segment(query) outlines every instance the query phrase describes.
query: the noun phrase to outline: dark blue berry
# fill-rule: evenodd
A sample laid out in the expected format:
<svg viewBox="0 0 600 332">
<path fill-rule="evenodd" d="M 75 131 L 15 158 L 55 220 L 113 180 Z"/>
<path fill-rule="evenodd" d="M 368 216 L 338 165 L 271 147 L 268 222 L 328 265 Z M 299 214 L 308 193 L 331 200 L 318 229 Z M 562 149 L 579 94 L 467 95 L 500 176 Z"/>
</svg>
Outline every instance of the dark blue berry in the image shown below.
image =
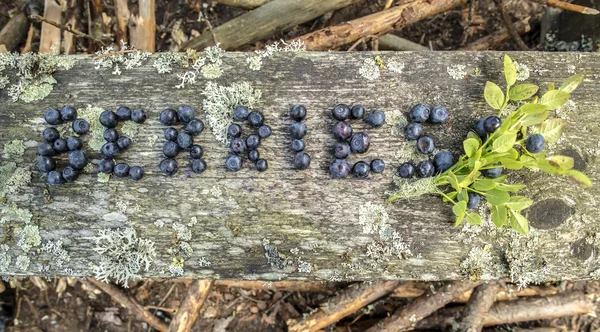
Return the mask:
<svg viewBox="0 0 600 332">
<path fill-rule="evenodd" d="M 53 142 L 61 137 L 57 129 L 52 127 L 47 127 L 49 128 L 45 128 L 42 134 L 43 139 L 47 141 L 48 142 Z"/>
<path fill-rule="evenodd" d="M 177 123 L 178 118 L 177 116 L 177 112 L 172 109 L 169 108 L 162 110 L 159 116 L 159 121 L 163 124 L 167 126 L 171 126 Z"/>
<path fill-rule="evenodd" d="M 104 158 L 98 161 L 98 172 L 108 174 L 112 173 L 114 169 L 115 165 L 113 159 L 108 158 Z"/>
<path fill-rule="evenodd" d="M 408 162 L 404 162 L 401 166 L 398 167 L 398 176 L 402 178 L 411 178 L 414 176 L 415 172 L 415 167 L 412 163 Z"/>
<path fill-rule="evenodd" d="M 256 168 L 259 172 L 263 172 L 267 170 L 268 168 L 268 164 L 267 160 L 263 159 L 258 159 L 256 162 L 255 166 Z"/>
<path fill-rule="evenodd" d="M 172 176 L 173 175 L 177 172 L 178 168 L 178 164 L 176 160 L 174 159 L 169 158 L 161 161 L 160 165 L 159 163 L 159 168 L 162 173 L 168 176 Z"/>
<path fill-rule="evenodd" d="M 41 142 L 38 146 L 37 150 L 37 154 L 41 156 L 52 156 L 56 153 L 55 152 L 51 144 L 47 142 Z"/>
<path fill-rule="evenodd" d="M 83 141 L 78 137 L 74 136 L 68 136 L 66 140 L 68 149 L 72 151 L 81 149 L 83 145 Z"/>
<path fill-rule="evenodd" d="M 292 119 L 299 122 L 299 121 L 303 121 L 306 117 L 307 111 L 304 105 L 300 104 L 296 104 L 290 109 L 289 114 Z"/>
<path fill-rule="evenodd" d="M 252 134 L 248 136 L 246 140 L 246 147 L 249 149 L 256 149 L 260 144 L 260 138 L 259 136 L 255 134 Z"/>
<path fill-rule="evenodd" d="M 385 169 L 385 163 L 383 160 L 379 159 L 375 159 L 371 161 L 370 166 L 371 172 L 376 173 L 382 173 Z"/>
<path fill-rule="evenodd" d="M 124 163 L 119 163 L 114 166 L 114 173 L 117 177 L 122 178 L 128 176 L 130 168 L 128 164 Z"/>
<path fill-rule="evenodd" d="M 473 128 L 475 132 L 479 135 L 479 137 L 483 140 L 487 138 L 488 134 L 485 129 L 484 124 L 486 118 L 480 118 L 476 123 Z"/>
<path fill-rule="evenodd" d="M 105 158 L 113 158 L 117 156 L 119 151 L 119 149 L 116 143 L 109 142 L 104 144 L 101 148 L 101 152 Z"/>
<path fill-rule="evenodd" d="M 178 107 L 177 116 L 180 122 L 185 123 L 183 124 L 188 123 L 195 119 L 195 110 L 191 107 L 187 105 L 182 105 Z"/>
<path fill-rule="evenodd" d="M 57 153 L 61 153 L 65 152 L 69 150 L 68 147 L 67 142 L 65 139 L 59 138 L 60 139 L 56 139 L 53 143 L 53 148 Z"/>
<path fill-rule="evenodd" d="M 532 134 L 527 138 L 526 143 L 526 149 L 531 153 L 538 153 L 542 151 L 544 147 L 545 139 L 543 135 L 539 134 Z"/>
<path fill-rule="evenodd" d="M 432 123 L 441 124 L 446 123 L 448 120 L 448 111 L 445 107 L 441 106 L 434 106 L 431 110 L 429 119 Z"/>
<path fill-rule="evenodd" d="M 369 114 L 365 120 L 365 122 L 375 128 L 381 127 L 385 122 L 385 114 L 382 110 L 377 110 Z"/>
<path fill-rule="evenodd" d="M 336 119 L 342 121 L 348 119 L 350 116 L 351 112 L 348 106 L 344 104 L 340 104 L 335 106 L 332 110 L 332 116 Z"/>
<path fill-rule="evenodd" d="M 63 182 L 64 184 L 64 180 L 61 172 L 55 170 L 48 173 L 47 182 L 52 186 L 60 186 Z"/>
<path fill-rule="evenodd" d="M 411 140 L 417 140 L 423 133 L 423 129 L 420 123 L 412 122 L 405 127 L 404 132 L 405 138 L 410 141 Z"/>
<path fill-rule="evenodd" d="M 131 120 L 131 116 L 132 112 L 130 108 L 125 106 L 121 106 L 116 110 L 115 114 L 116 114 L 118 119 L 122 121 L 129 120 Z"/>
<path fill-rule="evenodd" d="M 248 117 L 249 113 L 248 109 L 244 106 L 237 106 L 233 111 L 233 119 L 236 121 L 245 121 Z"/>
<path fill-rule="evenodd" d="M 295 152 L 299 152 L 304 150 L 305 146 L 305 144 L 303 140 L 295 139 L 291 142 L 290 146 L 291 150 Z"/>
<path fill-rule="evenodd" d="M 296 139 L 301 139 L 305 136 L 307 132 L 307 125 L 301 122 L 293 122 L 289 127 L 289 131 L 292 137 Z"/>
<path fill-rule="evenodd" d="M 56 169 L 56 163 L 54 159 L 50 157 L 44 156 L 40 156 L 38 159 L 38 168 L 41 172 L 46 173 L 47 173 Z"/>
<path fill-rule="evenodd" d="M 423 104 L 416 104 L 410 111 L 409 115 L 412 122 L 422 123 L 428 120 L 428 119 L 430 115 L 430 108 L 427 106 Z"/>
<path fill-rule="evenodd" d="M 257 161 L 260 157 L 258 150 L 250 150 L 248 153 L 248 159 L 253 162 Z"/>
<path fill-rule="evenodd" d="M 362 105 L 358 104 L 356 105 L 354 105 L 351 110 L 351 117 L 354 119 L 363 119 L 366 113 L 366 110 Z"/>
<path fill-rule="evenodd" d="M 60 114 L 62 121 L 69 122 L 73 121 L 77 119 L 77 112 L 75 108 L 71 106 L 64 106 L 62 109 Z"/>
<path fill-rule="evenodd" d="M 350 146 L 352 151 L 358 153 L 364 153 L 368 150 L 370 143 L 370 138 L 368 134 L 364 133 L 359 133 L 353 134 L 350 142 Z"/>
<path fill-rule="evenodd" d="M 422 136 L 424 137 L 420 137 L 417 141 L 417 148 L 419 152 L 424 154 L 428 154 L 432 153 L 435 149 L 435 145 L 433 140 L 431 137 L 427 136 Z"/>
<path fill-rule="evenodd" d="M 240 136 L 242 132 L 242 127 L 237 124 L 233 123 L 229 125 L 227 129 L 227 133 L 230 138 L 235 138 L 240 137 Z"/>
<path fill-rule="evenodd" d="M 117 146 L 119 149 L 120 150 L 125 150 L 131 146 L 132 142 L 132 141 L 129 137 L 123 136 L 122 136 L 118 138 L 117 142 Z"/>
<path fill-rule="evenodd" d="M 198 136 L 203 132 L 204 128 L 204 123 L 200 120 L 192 119 L 194 120 L 189 121 L 185 128 L 185 131 L 189 134 L 193 136 Z"/>
<path fill-rule="evenodd" d="M 346 140 L 352 136 L 353 130 L 352 126 L 348 123 L 344 121 L 339 121 L 333 126 L 332 131 L 333 134 L 336 139 L 342 140 Z"/>
<path fill-rule="evenodd" d="M 135 122 L 136 123 L 144 123 L 147 118 L 147 116 L 144 110 L 140 109 L 134 109 L 132 112 L 131 116 L 131 120 Z M 142 177 L 143 175 L 143 168 L 142 170 Z"/>
<path fill-rule="evenodd" d="M 192 145 L 190 148 L 190 157 L 193 159 L 201 159 L 203 155 L 203 148 L 199 145 Z"/>
<path fill-rule="evenodd" d="M 453 155 L 449 152 L 445 151 L 441 151 L 436 154 L 433 162 L 437 172 L 443 172 L 450 168 L 454 163 L 454 159 Z"/>
<path fill-rule="evenodd" d="M 185 132 L 179 132 L 177 138 L 177 143 L 181 149 L 187 150 L 189 148 L 193 145 L 193 139 L 191 135 Z"/>
<path fill-rule="evenodd" d="M 71 166 L 67 166 L 63 169 L 62 173 L 63 179 L 68 182 L 72 182 L 76 180 L 77 179 L 79 175 L 79 171 L 73 167 Z"/>
<path fill-rule="evenodd" d="M 490 116 L 484 120 L 483 126 L 486 132 L 490 134 L 494 132 L 501 126 L 502 122 L 502 120 L 496 116 Z"/>
<path fill-rule="evenodd" d="M 299 152 L 295 154 L 293 162 L 293 165 L 295 169 L 302 170 L 307 169 L 310 165 L 311 159 L 309 155 L 305 152 Z"/>
<path fill-rule="evenodd" d="M 502 173 L 503 172 L 503 168 L 502 167 L 499 167 L 495 168 L 487 169 L 485 172 L 485 176 L 489 178 L 495 178 L 499 177 Z"/>
<path fill-rule="evenodd" d="M 87 155 L 84 151 L 80 150 L 74 150 L 76 151 L 72 151 L 69 155 L 69 165 L 76 169 L 83 169 L 88 163 L 88 159 Z"/>
<path fill-rule="evenodd" d="M 175 142 L 171 141 L 168 141 L 164 143 L 163 148 L 163 154 L 168 158 L 172 158 L 176 157 L 178 153 L 180 148 L 179 147 Z"/>
<path fill-rule="evenodd" d="M 116 129 L 114 128 L 109 128 L 104 131 L 103 136 L 106 142 L 115 142 L 118 140 L 119 136 L 119 135 Z"/>
<path fill-rule="evenodd" d="M 272 134 L 272 130 L 270 126 L 267 125 L 263 125 L 258 128 L 258 134 L 261 139 L 267 138 L 268 137 Z"/>
<path fill-rule="evenodd" d="M 468 195 L 468 199 L 467 208 L 469 209 L 473 209 L 477 207 L 480 203 L 481 199 L 481 197 L 479 194 L 471 192 L 469 192 Z"/>
<path fill-rule="evenodd" d="M 165 139 L 166 139 L 169 141 L 175 141 L 177 140 L 178 132 L 175 128 L 171 127 L 170 127 L 166 129 L 165 128 L 164 135 Z"/>
<path fill-rule="evenodd" d="M 51 125 L 57 125 L 61 123 L 62 121 L 59 110 L 54 109 L 47 109 L 44 114 L 44 118 L 47 123 Z"/>
<path fill-rule="evenodd" d="M 333 153 L 337 160 L 338 159 L 344 159 L 350 155 L 351 151 L 350 145 L 346 142 L 335 142 L 333 146 Z"/>
<path fill-rule="evenodd" d="M 99 120 L 102 125 L 107 128 L 114 128 L 116 127 L 118 123 L 118 119 L 115 113 L 109 110 L 104 110 L 100 115 Z"/>
<path fill-rule="evenodd" d="M 370 172 L 370 168 L 369 164 L 363 161 L 359 161 L 353 165 L 352 170 L 353 174 L 358 178 L 367 178 Z"/>
<path fill-rule="evenodd" d="M 129 171 L 129 175 L 132 180 L 137 181 L 142 179 L 144 175 L 144 170 L 142 167 L 138 166 L 132 166 Z"/>
<path fill-rule="evenodd" d="M 244 152 L 246 148 L 246 143 L 243 139 L 239 138 L 235 138 L 231 140 L 230 144 L 230 148 L 232 152 L 236 154 L 240 154 Z"/>
<path fill-rule="evenodd" d="M 342 159 L 336 159 L 331 163 L 329 168 L 330 174 L 333 178 L 344 178 L 348 176 L 351 170 L 351 169 L 347 161 Z"/>
<path fill-rule="evenodd" d="M 87 133 L 90 129 L 90 124 L 84 119 L 78 119 L 73 122 L 72 127 L 73 131 L 79 135 L 83 135 Z"/>
<path fill-rule="evenodd" d="M 419 163 L 416 168 L 416 173 L 418 177 L 423 178 L 430 177 L 434 175 L 435 173 L 435 168 L 434 164 L 430 161 L 428 160 L 424 160 Z"/>
<path fill-rule="evenodd" d="M 204 172 L 206 170 L 207 166 L 206 162 L 202 159 L 194 159 L 192 162 L 191 167 L 193 172 L 197 173 L 195 174 L 200 174 Z"/>
<path fill-rule="evenodd" d="M 241 169 L 242 163 L 242 159 L 237 155 L 231 155 L 227 158 L 226 163 L 226 168 L 231 171 L 237 171 Z"/>
<path fill-rule="evenodd" d="M 250 112 L 247 119 L 251 126 L 258 127 L 264 124 L 264 117 L 262 113 L 258 111 L 253 111 L 251 112 Z"/>
</svg>

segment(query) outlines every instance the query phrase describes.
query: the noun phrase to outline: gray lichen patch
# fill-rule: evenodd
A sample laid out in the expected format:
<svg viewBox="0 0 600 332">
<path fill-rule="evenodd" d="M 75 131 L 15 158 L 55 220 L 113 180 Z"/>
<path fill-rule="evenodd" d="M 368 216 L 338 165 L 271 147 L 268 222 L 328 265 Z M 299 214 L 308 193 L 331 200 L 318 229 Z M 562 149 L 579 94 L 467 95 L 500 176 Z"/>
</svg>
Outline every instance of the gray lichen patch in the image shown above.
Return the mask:
<svg viewBox="0 0 600 332">
<path fill-rule="evenodd" d="M 78 110 L 79 117 L 85 119 L 90 125 L 90 131 L 88 135 L 92 134 L 89 143 L 88 141 L 88 146 L 94 150 L 99 151 L 105 142 L 103 136 L 104 131 L 105 129 L 99 121 L 99 115 L 105 110 L 102 108 L 89 105 L 86 108 Z"/>
<path fill-rule="evenodd" d="M 223 74 L 222 63 L 222 58 L 224 51 L 220 48 L 218 42 L 217 45 L 205 48 L 205 49 L 202 53 L 198 53 L 194 50 L 188 50 L 183 60 L 183 66 L 189 68 L 182 73 L 176 75 L 180 82 L 180 84 L 174 86 L 179 89 L 185 88 L 186 84 L 191 85 L 195 84 L 199 75 L 201 75 L 207 79 L 214 79 L 219 77 Z"/>
<path fill-rule="evenodd" d="M 271 244 L 269 240 L 263 238 L 263 245 L 265 258 L 267 259 L 267 264 L 271 266 L 271 267 L 275 267 L 279 269 L 283 269 L 286 264 L 286 260 L 280 256 L 277 247 Z"/>
<path fill-rule="evenodd" d="M 132 121 L 126 121 L 121 128 L 121 131 L 124 136 L 128 137 L 133 141 L 134 141 L 136 137 L 140 127 L 140 124 L 136 123 Z"/>
<path fill-rule="evenodd" d="M 41 237 L 39 231 L 39 227 L 34 225 L 28 225 L 24 226 L 21 230 L 20 228 L 15 229 L 14 234 L 16 239 L 18 239 L 17 246 L 21 248 L 24 252 L 28 252 L 32 247 L 38 247 L 41 243 Z"/>
<path fill-rule="evenodd" d="M 0 166 L 0 201 L 7 195 L 11 195 L 16 193 L 23 187 L 27 185 L 31 182 L 31 172 L 25 169 L 26 168 L 17 167 L 16 163 L 12 162 L 9 162 L 4 165 Z"/>
<path fill-rule="evenodd" d="M 15 265 L 18 271 L 28 271 L 30 263 L 30 259 L 28 256 L 24 255 L 21 255 L 17 257 L 17 259 Z"/>
<path fill-rule="evenodd" d="M 483 247 L 475 247 L 470 250 L 467 258 L 462 261 L 460 266 L 464 276 L 472 280 L 489 280 L 497 278 L 506 274 L 506 269 L 504 264 L 502 264 L 500 257 L 498 257 L 488 244 Z"/>
<path fill-rule="evenodd" d="M 250 69 L 257 71 L 262 68 L 263 60 L 269 58 L 276 53 L 294 52 L 298 52 L 305 51 L 306 47 L 303 41 L 295 40 L 288 43 L 282 40 L 266 46 L 264 50 L 256 50 L 254 55 L 248 56 L 246 59 Z"/>
<path fill-rule="evenodd" d="M 462 80 L 469 74 L 466 70 L 466 66 L 461 64 L 454 64 L 447 67 L 447 72 L 449 76 L 456 80 Z"/>
<path fill-rule="evenodd" d="M 370 58 L 366 58 L 363 63 L 359 69 L 359 74 L 364 78 L 371 81 L 379 78 L 380 76 L 380 67 L 375 60 L 375 59 Z"/>
<path fill-rule="evenodd" d="M 70 262 L 70 256 L 67 250 L 64 250 L 62 240 L 58 240 L 54 242 L 48 240 L 41 248 L 41 252 L 47 254 L 49 257 L 49 261 L 48 265 L 50 269 L 51 268 L 62 269 L 66 263 Z"/>
<path fill-rule="evenodd" d="M 21 157 L 25 151 L 25 147 L 22 140 L 12 140 L 4 145 L 3 156 L 5 159 L 16 158 Z"/>
<path fill-rule="evenodd" d="M 6 273 L 11 266 L 12 258 L 9 252 L 9 248 L 7 244 L 0 244 L 0 273 Z"/>
<path fill-rule="evenodd" d="M 12 203 L 5 208 L 1 210 L 0 213 L 1 218 L 0 219 L 0 225 L 8 221 L 16 221 L 23 222 L 27 225 L 32 219 L 33 215 L 29 210 L 25 209 L 18 208 L 16 204 Z"/>
<path fill-rule="evenodd" d="M 180 66 L 182 61 L 186 56 L 186 54 L 182 53 L 167 52 L 163 52 L 158 55 L 154 60 L 153 67 L 156 68 L 159 74 L 171 73 L 173 69 L 173 66 Z"/>
<path fill-rule="evenodd" d="M 97 70 L 104 68 L 113 68 L 112 75 L 121 75 L 123 69 L 129 70 L 138 67 L 142 66 L 144 62 L 148 59 L 151 53 L 136 50 L 132 52 L 124 52 L 135 50 L 129 47 L 125 41 L 121 41 L 121 47 L 119 51 L 113 46 L 106 47 L 95 53 L 96 56 L 94 60 L 95 68 Z"/>
<path fill-rule="evenodd" d="M 522 236 L 513 231 L 512 236 L 512 240 L 505 252 L 505 257 L 508 264 L 508 270 L 512 281 L 518 284 L 520 289 L 531 283 L 545 282 L 549 273 L 545 259 L 537 255 L 539 239 L 536 235 L 536 231 L 532 230 L 527 236 Z"/>
</svg>

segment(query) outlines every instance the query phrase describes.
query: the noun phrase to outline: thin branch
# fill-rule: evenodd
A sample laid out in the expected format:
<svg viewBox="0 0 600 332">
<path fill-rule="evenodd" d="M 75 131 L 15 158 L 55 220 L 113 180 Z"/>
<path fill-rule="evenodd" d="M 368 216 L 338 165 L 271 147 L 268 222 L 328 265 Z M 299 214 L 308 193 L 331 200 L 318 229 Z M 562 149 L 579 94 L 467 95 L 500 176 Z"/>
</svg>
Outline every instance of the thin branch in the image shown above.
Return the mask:
<svg viewBox="0 0 600 332">
<path fill-rule="evenodd" d="M 140 50 L 134 49 L 127 49 L 129 50 L 124 50 L 112 52 L 107 53 L 98 55 L 97 56 L 92 59 L 95 60 L 105 57 L 114 55 L 130 53 L 137 52 Z"/>
<path fill-rule="evenodd" d="M 211 291 L 214 281 L 212 280 L 196 280 L 190 287 L 186 296 L 183 301 L 180 308 L 169 326 L 169 332 L 179 332 L 190 331 L 196 320 L 204 303 Z"/>
<path fill-rule="evenodd" d="M 507 29 L 505 28 L 486 36 L 476 40 L 460 48 L 459 50 L 480 51 L 488 50 L 496 45 L 501 43 L 509 39 L 510 35 Z M 523 34 L 531 30 L 530 22 L 532 17 L 528 17 L 524 19 L 515 23 L 515 28 L 519 34 Z"/>
<path fill-rule="evenodd" d="M 529 48 L 522 39 L 520 35 L 514 26 L 508 13 L 505 7 L 505 1 L 501 0 L 494 0 L 494 1 L 500 12 L 509 33 L 512 38 L 517 44 L 521 50 L 525 51 L 529 50 Z"/>
<path fill-rule="evenodd" d="M 485 283 L 477 287 L 473 292 L 463 311 L 457 330 L 460 332 L 478 332 L 482 330 L 485 315 L 493 305 L 497 294 L 500 288 L 497 282 L 491 281 L 489 283 Z"/>
<path fill-rule="evenodd" d="M 33 13 L 29 17 L 32 21 L 43 22 L 52 25 L 62 30 L 67 31 L 75 35 L 75 36 L 89 39 L 104 46 L 107 46 L 101 40 L 80 31 L 71 27 L 49 20 L 37 14 Z"/>
<path fill-rule="evenodd" d="M 547 6 L 559 8 L 565 10 L 572 11 L 584 14 L 593 15 L 599 15 L 600 11 L 596 9 L 583 6 L 562 1 L 556 0 L 531 0 L 533 1 Z"/>
<path fill-rule="evenodd" d="M 205 21 L 214 41 L 215 45 L 219 44 L 217 37 L 213 29 L 213 27 L 211 23 L 206 14 L 203 16 L 205 17 Z"/>
</svg>

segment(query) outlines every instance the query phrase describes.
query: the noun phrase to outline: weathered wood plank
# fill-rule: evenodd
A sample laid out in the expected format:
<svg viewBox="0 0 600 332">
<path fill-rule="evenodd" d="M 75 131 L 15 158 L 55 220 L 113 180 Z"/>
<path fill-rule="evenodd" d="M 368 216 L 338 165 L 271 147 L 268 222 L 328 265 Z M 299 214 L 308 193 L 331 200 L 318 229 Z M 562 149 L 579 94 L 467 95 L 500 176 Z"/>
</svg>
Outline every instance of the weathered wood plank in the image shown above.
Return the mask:
<svg viewBox="0 0 600 332">
<path fill-rule="evenodd" d="M 25 223 L 11 220 L 1 225 L 0 241 L 8 246 L 12 262 L 2 275 L 64 274 L 64 267 L 77 276 L 91 275 L 100 257 L 93 249 L 92 239 L 100 229 L 133 227 L 141 238 L 154 240 L 157 254 L 149 271 L 140 274 L 150 277 L 168 277 L 171 261 L 184 256 L 167 253 L 176 233 L 172 228 L 172 223 L 188 224 L 194 216 L 198 222 L 191 227 L 193 256 L 185 259 L 185 277 L 290 280 L 460 279 L 477 276 L 512 277 L 523 282 L 547 280 L 589 278 L 600 266 L 597 256 L 598 208 L 599 187 L 583 190 L 563 178 L 548 178 L 526 170 L 519 173 L 532 185 L 523 193 L 538 202 L 527 213 L 534 229 L 526 239 L 509 230 L 496 231 L 493 226 L 453 228 L 450 208 L 434 195 L 386 205 L 387 192 L 393 190 L 392 175 L 405 153 L 414 149 L 399 136 L 391 135 L 392 126 L 367 130 L 372 140 L 370 151 L 360 159 L 382 158 L 388 164 L 385 173 L 365 179 L 331 180 L 327 172 L 333 138 L 328 129 L 335 123 L 327 110 L 338 103 L 359 103 L 388 112 L 388 121 L 394 111 L 407 112 L 410 106 L 418 102 L 446 105 L 452 112 L 449 124 L 439 127 L 427 126 L 426 131 L 437 140 L 439 147 L 459 153 L 460 144 L 470 125 L 480 116 L 493 114 L 481 97 L 485 80 L 500 82 L 501 53 L 425 52 L 333 53 L 284 53 L 265 58 L 261 71 L 249 70 L 244 53 L 225 53 L 223 60 L 223 75 L 213 81 L 221 86 L 243 81 L 262 91 L 260 107 L 274 132 L 260 150 L 271 166 L 264 174 L 245 168 L 238 173 L 225 172 L 224 163 L 228 149 L 206 130 L 197 141 L 204 147 L 208 169 L 202 176 L 189 175 L 187 156 L 179 155 L 181 169 L 175 177 L 164 177 L 158 172 L 164 127 L 156 120 L 161 109 L 182 104 L 193 105 L 204 120 L 202 89 L 208 80 L 203 78 L 181 90 L 175 89 L 181 69 L 160 76 L 149 63 L 114 76 L 111 69 L 95 70 L 90 57 L 81 57 L 73 69 L 54 73 L 58 83 L 46 99 L 33 103 L 11 102 L 4 90 L 0 96 L 0 146 L 3 166 L 12 161 L 32 172 L 31 183 L 8 195 L 3 209 L 13 204 L 32 213 L 32 224 L 39 225 L 42 241 L 61 239 L 71 259 L 59 268 L 48 254 L 38 254 L 36 246 L 27 254 L 32 263 L 23 271 L 14 264 L 24 253 L 12 231 Z M 146 176 L 141 182 L 113 178 L 107 183 L 98 182 L 95 174 L 83 174 L 75 184 L 49 188 L 35 166 L 35 143 L 44 127 L 42 110 L 66 104 L 82 109 L 87 105 L 113 109 L 120 105 L 145 108 L 150 118 L 140 128 L 132 148 L 121 155 L 118 160 L 145 167 Z M 596 111 L 600 106 L 599 54 L 531 53 L 511 53 L 514 60 L 530 69 L 529 81 L 545 86 L 549 82 L 559 83 L 575 72 L 588 74 L 583 84 L 572 94 L 576 109 L 559 113 L 570 121 L 563 141 L 549 150 L 574 156 L 577 168 L 585 172 L 597 185 L 600 181 L 598 161 L 600 134 Z M 389 215 L 389 223 L 416 256 L 406 259 L 368 255 L 365 247 L 378 239 L 375 234 L 365 234 L 359 222 L 359 211 L 368 203 L 383 207 Z M 312 158 L 311 168 L 305 171 L 292 170 L 287 109 L 297 102 L 308 107 L 306 147 Z M 358 72 L 366 59 L 370 59 L 379 54 L 387 66 L 376 80 L 367 80 Z M 263 239 L 267 239 L 289 263 L 282 267 L 268 265 Z M 6 155 L 5 144 L 17 139 L 25 141 L 27 148 L 22 156 Z M 393 61 L 404 66 L 400 73 L 389 70 Z M 50 262 L 50 271 L 41 273 L 38 265 Z M 357 123 L 354 130 L 366 130 L 367 126 Z M 153 223 L 159 219 L 165 223 L 161 229 Z M 200 261 L 202 257 L 211 262 L 210 267 Z M 100 153 L 88 151 L 96 160 Z"/>
</svg>

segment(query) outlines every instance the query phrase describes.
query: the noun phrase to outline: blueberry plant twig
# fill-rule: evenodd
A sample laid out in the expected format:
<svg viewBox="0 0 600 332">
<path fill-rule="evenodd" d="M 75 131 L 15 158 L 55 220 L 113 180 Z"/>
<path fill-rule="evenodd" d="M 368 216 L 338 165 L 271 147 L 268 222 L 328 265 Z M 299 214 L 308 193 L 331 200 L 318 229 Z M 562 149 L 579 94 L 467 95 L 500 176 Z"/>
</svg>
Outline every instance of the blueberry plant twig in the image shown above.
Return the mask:
<svg viewBox="0 0 600 332">
<path fill-rule="evenodd" d="M 64 25 L 47 19 L 37 14 L 33 13 L 29 17 L 32 21 L 43 22 L 52 25 L 60 29 L 71 33 L 78 37 L 81 37 L 89 39 L 103 46 L 106 46 L 103 41 L 69 26 Z"/>
</svg>

